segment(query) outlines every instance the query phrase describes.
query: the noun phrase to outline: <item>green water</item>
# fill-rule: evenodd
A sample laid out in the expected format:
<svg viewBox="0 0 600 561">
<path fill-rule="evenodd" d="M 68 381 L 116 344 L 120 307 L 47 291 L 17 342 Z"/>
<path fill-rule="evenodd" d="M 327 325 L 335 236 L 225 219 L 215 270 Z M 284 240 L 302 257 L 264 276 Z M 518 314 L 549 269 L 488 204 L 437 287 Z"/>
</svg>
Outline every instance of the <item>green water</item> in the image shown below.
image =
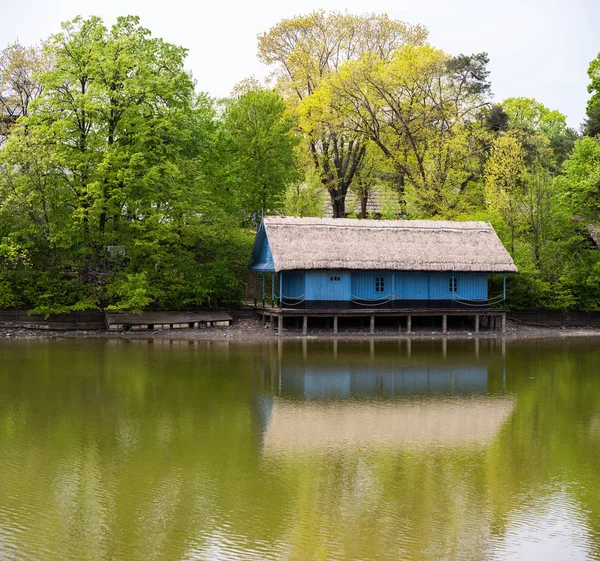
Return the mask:
<svg viewBox="0 0 600 561">
<path fill-rule="evenodd" d="M 198 342 L 138 341 L 25 341 L 0 343 L 0 561 L 9 560 L 417 560 L 600 559 L 600 340 L 525 342 L 430 341 L 290 342 L 255 345 Z"/>
</svg>

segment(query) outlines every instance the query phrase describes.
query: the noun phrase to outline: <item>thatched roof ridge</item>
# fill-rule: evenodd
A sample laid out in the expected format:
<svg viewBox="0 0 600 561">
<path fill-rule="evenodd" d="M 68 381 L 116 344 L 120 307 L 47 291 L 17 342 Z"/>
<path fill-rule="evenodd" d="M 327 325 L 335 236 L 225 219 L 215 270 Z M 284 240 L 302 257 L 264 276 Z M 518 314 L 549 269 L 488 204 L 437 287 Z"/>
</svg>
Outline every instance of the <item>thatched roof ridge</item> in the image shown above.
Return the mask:
<svg viewBox="0 0 600 561">
<path fill-rule="evenodd" d="M 465 222 L 422 220 L 365 220 L 320 218 L 264 217 L 264 226 L 272 253 L 276 271 L 293 270 L 328 269 L 481 272 L 517 272 L 516 266 L 490 224 L 483 222 Z"/>
</svg>

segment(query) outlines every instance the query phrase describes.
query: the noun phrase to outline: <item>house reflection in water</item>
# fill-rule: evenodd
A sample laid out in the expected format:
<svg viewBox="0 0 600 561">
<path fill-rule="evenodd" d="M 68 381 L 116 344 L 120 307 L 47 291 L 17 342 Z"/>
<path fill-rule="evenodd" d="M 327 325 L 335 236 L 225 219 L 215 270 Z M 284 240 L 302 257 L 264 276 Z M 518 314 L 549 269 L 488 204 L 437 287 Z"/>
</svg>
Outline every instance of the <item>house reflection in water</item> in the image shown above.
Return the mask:
<svg viewBox="0 0 600 561">
<path fill-rule="evenodd" d="M 406 366 L 395 369 L 391 368 L 354 367 L 348 366 L 321 368 L 308 365 L 304 369 L 300 367 L 284 367 L 282 373 L 282 396 L 307 400 L 318 400 L 360 398 L 391 398 L 397 396 L 445 394 L 449 395 L 462 394 L 486 394 L 488 385 L 487 364 L 464 366 Z"/>
<path fill-rule="evenodd" d="M 360 447 L 366 448 L 429 446 L 439 447 L 484 446 L 490 443 L 514 409 L 513 398 L 488 391 L 488 363 L 471 360 L 461 365 L 447 365 L 433 361 L 416 364 L 407 362 L 379 364 L 375 361 L 361 364 L 360 360 L 324 360 L 321 356 L 317 363 L 280 359 L 271 371 L 274 376 L 271 393 L 262 395 L 261 403 L 263 434 L 263 450 L 265 454 L 302 453 L 321 450 Z"/>
</svg>

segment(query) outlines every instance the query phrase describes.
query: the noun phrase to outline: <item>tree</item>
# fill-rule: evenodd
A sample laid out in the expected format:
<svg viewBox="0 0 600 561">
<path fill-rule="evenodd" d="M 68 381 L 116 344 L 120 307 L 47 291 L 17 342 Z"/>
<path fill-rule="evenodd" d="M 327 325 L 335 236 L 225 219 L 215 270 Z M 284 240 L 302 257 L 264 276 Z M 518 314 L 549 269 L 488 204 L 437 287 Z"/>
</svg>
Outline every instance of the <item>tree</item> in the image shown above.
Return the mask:
<svg viewBox="0 0 600 561">
<path fill-rule="evenodd" d="M 133 16 L 121 18 L 108 30 L 99 18 L 76 19 L 63 25 L 62 32 L 50 38 L 46 48 L 55 65 L 38 77 L 43 90 L 29 108 L 29 115 L 18 122 L 0 156 L 0 222 L 5 270 L 17 286 L 22 283 L 24 299 L 38 311 L 49 312 L 113 305 L 122 308 L 138 309 L 149 302 L 167 306 L 200 305 L 238 297 L 235 289 L 226 293 L 235 281 L 240 260 L 230 254 L 248 243 L 227 217 L 205 215 L 198 186 L 207 180 L 202 172 L 216 168 L 204 164 L 220 158 L 212 152 L 214 109 L 205 98 L 195 99 L 192 79 L 183 67 L 186 50 L 153 37 Z"/>
<path fill-rule="evenodd" d="M 526 172 L 524 152 L 519 140 L 511 135 L 503 135 L 498 138 L 494 144 L 491 155 L 486 164 L 485 171 L 485 188 L 486 202 L 490 210 L 498 212 L 510 229 L 510 249 L 511 255 L 515 256 L 515 239 L 519 223 L 520 214 L 518 208 L 518 202 L 522 193 L 524 177 Z"/>
<path fill-rule="evenodd" d="M 570 157 L 564 164 L 564 177 L 560 178 L 561 187 L 564 202 L 569 212 L 573 215 L 581 215 L 587 222 L 596 223 L 600 220 L 600 138 L 585 137 L 576 142 L 574 149 Z"/>
<path fill-rule="evenodd" d="M 229 101 L 224 112 L 223 125 L 235 170 L 233 179 L 236 184 L 234 188 L 242 210 L 245 215 L 277 212 L 282 208 L 284 192 L 287 186 L 298 178 L 295 150 L 299 140 L 293 133 L 293 121 L 285 112 L 285 101 L 277 92 L 254 87 Z"/>
<path fill-rule="evenodd" d="M 334 12 L 330 13 L 319 11 L 310 14 L 281 21 L 268 32 L 259 35 L 259 58 L 267 64 L 276 66 L 277 85 L 293 111 L 299 103 L 314 96 L 323 81 L 329 76 L 336 73 L 346 61 L 357 60 L 366 53 L 374 53 L 385 59 L 398 47 L 405 44 L 421 44 L 426 40 L 427 32 L 422 26 L 411 26 L 383 15 L 356 16 Z M 345 196 L 356 175 L 362 166 L 365 154 L 365 139 L 361 135 L 326 118 L 330 108 L 326 105 L 311 104 L 301 114 L 300 127 L 305 136 L 307 160 L 318 172 L 331 197 L 334 217 L 345 216 Z"/>
<path fill-rule="evenodd" d="M 510 130 L 519 135 L 525 150 L 528 163 L 538 162 L 555 174 L 559 172 L 562 165 L 572 151 L 577 135 L 574 130 L 568 128 L 565 115 L 556 110 L 550 110 L 541 103 L 531 98 L 518 97 L 505 99 L 500 105 L 508 116 Z"/>
<path fill-rule="evenodd" d="M 0 143 L 1 145 L 19 116 L 28 116 L 30 103 L 41 94 L 42 88 L 36 77 L 40 72 L 48 69 L 50 65 L 50 59 L 44 55 L 42 48 L 36 46 L 32 47 L 26 47 L 17 42 L 7 46 L 0 54 Z"/>
<path fill-rule="evenodd" d="M 410 187 L 414 210 L 417 215 L 432 216 L 441 215 L 455 204 L 462 191 L 474 177 L 473 168 L 480 158 L 481 144 L 475 141 L 478 135 L 487 134 L 478 117 L 479 113 L 487 104 L 488 83 L 487 56 L 483 54 L 468 56 L 450 57 L 441 51 L 430 46 L 405 45 L 395 49 L 387 59 L 374 53 L 367 54 L 357 61 L 348 61 L 322 88 L 333 106 L 340 126 L 360 135 L 376 144 L 393 165 L 397 174 L 397 186 L 401 200 L 406 200 L 405 187 Z"/>
<path fill-rule="evenodd" d="M 600 53 L 590 64 L 588 70 L 588 75 L 590 79 L 590 83 L 588 86 L 588 92 L 592 95 L 588 101 L 586 112 L 586 119 L 583 125 L 583 131 L 586 136 L 597 136 L 600 132 Z"/>
</svg>

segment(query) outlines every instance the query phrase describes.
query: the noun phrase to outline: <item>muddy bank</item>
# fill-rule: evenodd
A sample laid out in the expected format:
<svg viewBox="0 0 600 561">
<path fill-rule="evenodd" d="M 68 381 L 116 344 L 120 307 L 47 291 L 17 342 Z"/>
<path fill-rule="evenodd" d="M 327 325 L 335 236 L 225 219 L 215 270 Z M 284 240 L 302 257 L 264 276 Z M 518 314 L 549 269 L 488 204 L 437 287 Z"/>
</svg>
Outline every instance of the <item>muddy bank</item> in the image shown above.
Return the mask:
<svg viewBox="0 0 600 561">
<path fill-rule="evenodd" d="M 228 341 L 241 342 L 254 342 L 284 339 L 300 339 L 304 338 L 300 329 L 284 329 L 283 334 L 278 337 L 276 329 L 271 329 L 261 321 L 254 319 L 238 319 L 233 326 L 202 329 L 154 330 L 132 332 L 117 332 L 104 330 L 84 331 L 60 331 L 13 328 L 0 329 L 0 339 L 147 339 Z M 399 334 L 397 329 L 384 327 L 376 328 L 375 334 L 370 334 L 368 328 L 340 330 L 337 335 L 333 335 L 332 330 L 323 328 L 311 328 L 306 337 L 310 339 L 358 339 L 373 338 L 377 339 L 418 338 L 450 338 L 454 339 L 485 338 L 529 339 L 577 337 L 600 337 L 600 328 L 533 327 L 507 321 L 507 334 L 496 331 L 483 331 L 477 334 L 466 329 L 450 329 L 447 334 L 443 334 L 440 329 L 428 328 L 415 329 L 410 335 L 405 332 Z"/>
</svg>

